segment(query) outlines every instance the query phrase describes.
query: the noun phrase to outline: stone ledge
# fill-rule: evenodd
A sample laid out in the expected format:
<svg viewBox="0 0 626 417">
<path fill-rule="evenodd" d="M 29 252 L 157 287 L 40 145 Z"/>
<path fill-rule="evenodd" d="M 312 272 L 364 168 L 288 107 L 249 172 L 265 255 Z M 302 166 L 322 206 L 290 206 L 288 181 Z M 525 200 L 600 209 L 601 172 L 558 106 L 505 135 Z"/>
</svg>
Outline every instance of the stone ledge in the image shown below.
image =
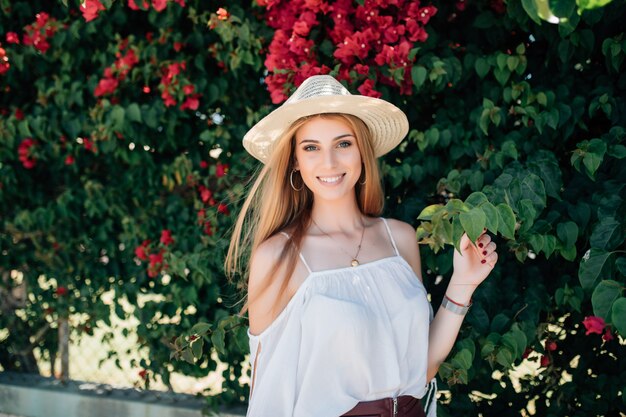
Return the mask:
<svg viewBox="0 0 626 417">
<path fill-rule="evenodd" d="M 117 416 L 138 417 L 202 417 L 202 410 L 206 404 L 203 398 L 189 395 L 130 389 L 116 389 L 107 385 L 76 381 L 71 381 L 65 384 L 52 378 L 3 372 L 0 376 L 0 413 L 11 414 L 27 417 L 113 417 Z M 245 415 L 245 408 L 223 409 L 217 416 L 222 417 L 241 417 Z"/>
</svg>

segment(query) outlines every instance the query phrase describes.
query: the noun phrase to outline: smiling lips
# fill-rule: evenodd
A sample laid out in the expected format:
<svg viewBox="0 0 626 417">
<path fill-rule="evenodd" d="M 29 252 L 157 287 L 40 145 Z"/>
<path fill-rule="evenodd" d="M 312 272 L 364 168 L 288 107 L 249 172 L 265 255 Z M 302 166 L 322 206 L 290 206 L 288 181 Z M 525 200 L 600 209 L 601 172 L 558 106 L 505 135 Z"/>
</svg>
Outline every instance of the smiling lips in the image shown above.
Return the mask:
<svg viewBox="0 0 626 417">
<path fill-rule="evenodd" d="M 335 176 L 329 177 L 316 177 L 322 182 L 328 184 L 334 184 L 339 182 L 345 175 L 345 174 L 346 173 Z"/>
</svg>

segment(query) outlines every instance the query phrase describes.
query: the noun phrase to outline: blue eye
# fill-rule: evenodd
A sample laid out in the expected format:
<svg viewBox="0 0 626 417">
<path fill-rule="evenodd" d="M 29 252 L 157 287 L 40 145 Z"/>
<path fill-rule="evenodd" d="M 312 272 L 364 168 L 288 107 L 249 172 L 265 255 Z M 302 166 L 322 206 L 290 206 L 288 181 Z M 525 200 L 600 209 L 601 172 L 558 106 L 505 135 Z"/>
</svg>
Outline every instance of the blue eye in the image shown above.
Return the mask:
<svg viewBox="0 0 626 417">
<path fill-rule="evenodd" d="M 346 148 L 352 145 L 353 144 L 349 141 L 343 141 L 338 144 L 339 147 Z"/>
<path fill-rule="evenodd" d="M 302 149 L 307 152 L 312 151 L 316 149 L 316 146 L 314 145 L 307 145 Z"/>
</svg>

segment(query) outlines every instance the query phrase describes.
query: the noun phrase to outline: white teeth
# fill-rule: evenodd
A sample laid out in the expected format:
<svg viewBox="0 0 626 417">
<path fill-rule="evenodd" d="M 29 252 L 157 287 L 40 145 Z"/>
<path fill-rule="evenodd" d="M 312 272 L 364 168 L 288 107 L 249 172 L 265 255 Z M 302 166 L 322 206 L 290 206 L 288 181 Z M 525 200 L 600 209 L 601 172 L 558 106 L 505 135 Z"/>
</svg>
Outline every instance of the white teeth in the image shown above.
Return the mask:
<svg viewBox="0 0 626 417">
<path fill-rule="evenodd" d="M 322 182 L 329 183 L 334 183 L 338 181 L 342 178 L 343 175 L 338 175 L 340 176 L 328 177 L 318 177 Z"/>
</svg>

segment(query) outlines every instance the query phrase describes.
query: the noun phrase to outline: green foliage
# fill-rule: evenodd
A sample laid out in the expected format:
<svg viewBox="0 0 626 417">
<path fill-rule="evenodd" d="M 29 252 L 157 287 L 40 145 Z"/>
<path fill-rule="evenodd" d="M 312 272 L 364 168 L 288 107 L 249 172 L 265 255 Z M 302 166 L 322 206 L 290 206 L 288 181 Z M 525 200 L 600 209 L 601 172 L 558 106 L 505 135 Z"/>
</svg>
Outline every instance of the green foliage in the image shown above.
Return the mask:
<svg viewBox="0 0 626 417">
<path fill-rule="evenodd" d="M 225 281 L 222 265 L 234 213 L 238 211 L 247 181 L 258 164 L 243 151 L 240 139 L 252 124 L 274 108 L 263 84 L 265 52 L 274 33 L 263 21 L 264 8 L 236 1 L 223 4 L 190 0 L 185 7 L 169 1 L 165 10 L 130 10 L 125 2 L 103 2 L 107 8 L 92 22 L 85 22 L 75 1 L 61 7 L 44 1 L 0 1 L 0 38 L 11 68 L 0 76 L 0 222 L 0 289 L 4 300 L 0 326 L 9 336 L 0 342 L 0 363 L 4 369 L 34 371 L 32 349 L 35 345 L 54 356 L 56 319 L 82 312 L 75 333 L 109 322 L 111 311 L 123 318 L 133 314 L 138 320 L 139 347 L 148 347 L 150 359 L 139 365 L 167 382 L 172 371 L 200 377 L 216 370 L 211 352 L 228 365 L 222 390 L 210 403 L 246 401 L 249 387 L 237 384 L 248 349 L 245 319 L 237 315 L 243 284 Z M 420 241 L 424 281 L 437 307 L 452 272 L 452 252 L 465 231 L 473 239 L 486 228 L 498 246 L 499 262 L 491 277 L 479 288 L 453 352 L 440 369 L 439 378 L 453 400 L 440 406 L 441 415 L 530 415 L 531 401 L 534 415 L 615 415 L 626 412 L 623 387 L 626 374 L 623 336 L 626 332 L 626 221 L 626 127 L 626 40 L 623 27 L 624 2 L 578 1 L 473 1 L 460 11 L 452 2 L 435 2 L 438 12 L 427 25 L 428 39 L 411 49 L 412 66 L 407 75 L 384 66 L 344 81 L 353 92 L 366 79 L 390 78 L 379 86 L 384 98 L 406 110 L 412 128 L 406 141 L 381 161 L 387 197 L 386 215 L 414 223 Z M 8 31 L 22 35 L 40 11 L 49 11 L 55 32 L 45 53 L 32 46 L 5 42 Z M 320 63 L 335 69 L 334 45 L 319 32 L 314 48 Z M 612 338 L 585 331 L 583 320 L 590 315 L 602 317 Z M 524 360 L 538 367 L 537 373 L 514 381 L 512 370 Z M 113 308 L 102 300 L 106 291 L 115 294 Z M 121 299 L 136 307 L 132 313 L 123 309 Z M 14 296 L 25 287 L 29 296 L 22 300 Z M 218 7 L 226 7 L 230 15 L 217 14 Z M 115 79 L 115 88 L 101 81 Z"/>
</svg>

